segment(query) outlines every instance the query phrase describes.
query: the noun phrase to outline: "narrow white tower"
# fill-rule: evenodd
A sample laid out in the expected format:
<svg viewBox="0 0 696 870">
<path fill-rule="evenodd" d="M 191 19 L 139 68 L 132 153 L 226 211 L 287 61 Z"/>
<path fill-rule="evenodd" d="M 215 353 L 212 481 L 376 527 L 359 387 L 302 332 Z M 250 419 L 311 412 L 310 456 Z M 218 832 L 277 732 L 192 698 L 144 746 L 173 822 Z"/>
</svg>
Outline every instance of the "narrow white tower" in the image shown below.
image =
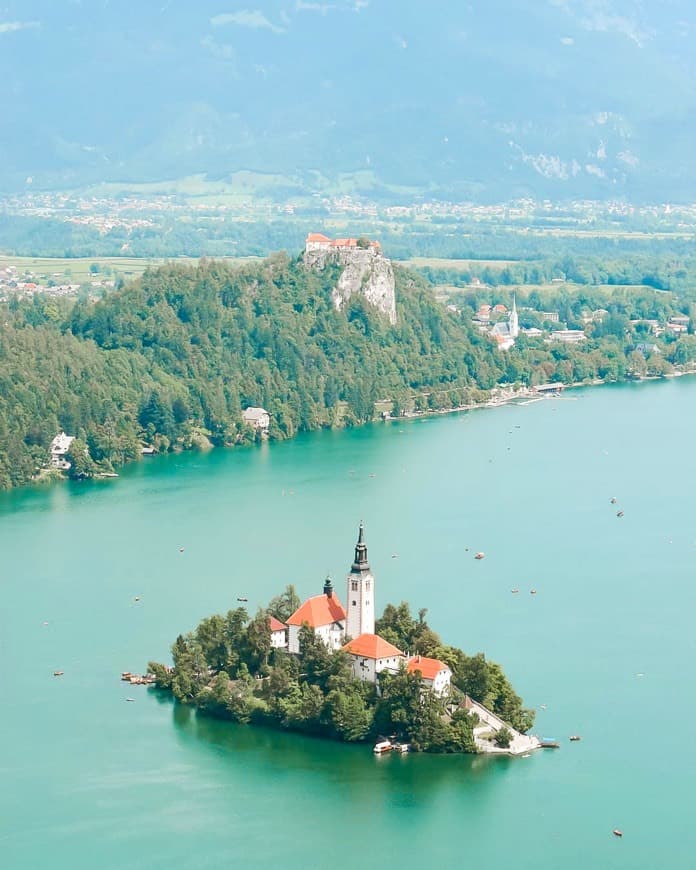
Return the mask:
<svg viewBox="0 0 696 870">
<path fill-rule="evenodd" d="M 346 634 L 348 638 L 354 639 L 365 633 L 374 634 L 375 623 L 374 612 L 374 580 L 367 557 L 367 546 L 364 541 L 364 528 L 361 521 L 359 529 L 359 535 L 355 550 L 355 558 L 347 578 L 346 611 Z"/>
<path fill-rule="evenodd" d="M 509 333 L 512 338 L 517 338 L 519 334 L 519 327 L 518 316 L 516 306 L 516 299 L 513 293 L 513 304 L 511 312 L 509 318 Z"/>
</svg>

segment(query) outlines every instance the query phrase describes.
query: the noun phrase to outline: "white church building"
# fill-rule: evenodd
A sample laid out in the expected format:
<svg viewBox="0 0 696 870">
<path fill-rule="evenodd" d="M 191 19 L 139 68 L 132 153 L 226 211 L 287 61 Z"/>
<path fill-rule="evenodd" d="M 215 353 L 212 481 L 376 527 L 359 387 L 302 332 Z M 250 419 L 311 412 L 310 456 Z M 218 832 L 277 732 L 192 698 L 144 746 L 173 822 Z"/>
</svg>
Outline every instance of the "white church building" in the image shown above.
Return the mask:
<svg viewBox="0 0 696 870">
<path fill-rule="evenodd" d="M 353 562 L 346 579 L 346 608 L 335 595 L 330 577 L 326 578 L 322 594 L 307 599 L 287 620 L 287 648 L 290 653 L 300 654 L 299 632 L 303 625 L 308 625 L 330 650 L 342 649 L 350 656 L 354 678 L 376 683 L 381 672 L 397 673 L 403 666 L 411 673 L 419 672 L 425 684 L 440 696 L 448 692 L 452 673 L 448 666 L 439 660 L 416 656 L 409 659 L 401 650 L 375 633 L 375 580 L 370 567 L 364 535 L 364 527 L 361 522 Z M 279 630 L 283 623 L 278 623 Z"/>
</svg>

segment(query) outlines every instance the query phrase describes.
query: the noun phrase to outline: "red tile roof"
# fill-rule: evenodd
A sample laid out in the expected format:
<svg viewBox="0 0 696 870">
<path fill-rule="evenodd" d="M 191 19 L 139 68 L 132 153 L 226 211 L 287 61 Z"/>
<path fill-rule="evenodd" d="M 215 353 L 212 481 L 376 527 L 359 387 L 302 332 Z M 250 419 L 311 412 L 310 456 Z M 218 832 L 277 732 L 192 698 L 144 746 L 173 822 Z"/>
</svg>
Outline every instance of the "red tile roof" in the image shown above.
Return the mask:
<svg viewBox="0 0 696 870">
<path fill-rule="evenodd" d="M 421 672 L 423 679 L 428 680 L 434 680 L 438 673 L 443 670 L 449 670 L 449 666 L 441 661 L 421 656 L 415 656 L 409 660 L 407 670 L 410 674 L 417 671 Z"/>
<path fill-rule="evenodd" d="M 344 645 L 343 650 L 352 654 L 372 659 L 377 659 L 388 658 L 396 656 L 403 656 L 403 653 L 395 646 L 377 635 L 366 633 L 361 635 L 357 638 Z"/>
<path fill-rule="evenodd" d="M 301 625 L 306 622 L 313 628 L 334 623 L 338 621 L 345 620 L 346 616 L 345 610 L 335 595 L 331 597 L 322 594 L 307 599 L 287 620 L 287 625 Z"/>
<path fill-rule="evenodd" d="M 269 618 L 271 632 L 282 631 L 286 630 L 286 625 L 273 616 L 271 615 Z"/>
<path fill-rule="evenodd" d="M 330 238 L 320 233 L 309 233 L 307 237 L 306 242 L 331 242 Z"/>
</svg>

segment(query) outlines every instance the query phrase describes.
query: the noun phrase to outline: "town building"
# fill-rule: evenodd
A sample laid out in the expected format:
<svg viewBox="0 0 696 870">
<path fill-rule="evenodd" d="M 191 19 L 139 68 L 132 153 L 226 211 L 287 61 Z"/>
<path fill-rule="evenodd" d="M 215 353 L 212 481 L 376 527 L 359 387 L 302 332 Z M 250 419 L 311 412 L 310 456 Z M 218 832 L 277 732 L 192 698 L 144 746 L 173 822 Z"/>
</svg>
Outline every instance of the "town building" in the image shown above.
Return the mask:
<svg viewBox="0 0 696 870">
<path fill-rule="evenodd" d="M 413 673 L 420 672 L 424 683 L 438 696 L 442 696 L 449 693 L 451 682 L 452 672 L 448 665 L 439 660 L 417 655 L 408 660 L 407 669 L 408 673 Z"/>
<path fill-rule="evenodd" d="M 344 645 L 343 650 L 350 655 L 353 672 L 353 676 L 357 679 L 373 683 L 377 682 L 378 675 L 384 671 L 391 673 L 397 673 L 402 665 L 406 664 L 406 657 L 397 647 L 375 634 L 371 633 L 365 633 Z"/>
<path fill-rule="evenodd" d="M 306 625 L 313 629 L 316 636 L 320 638 L 330 650 L 340 649 L 344 642 L 346 629 L 346 613 L 341 603 L 334 594 L 331 578 L 327 577 L 324 585 L 323 594 L 311 597 L 304 602 L 287 620 L 288 632 L 288 651 L 299 655 L 300 647 L 299 633 L 302 626 Z"/>
<path fill-rule="evenodd" d="M 249 406 L 242 413 L 242 418 L 244 423 L 258 430 L 267 431 L 270 424 L 270 414 L 263 408 Z"/>
<path fill-rule="evenodd" d="M 276 649 L 285 649 L 288 645 L 288 641 L 287 637 L 288 633 L 288 629 L 286 625 L 272 615 L 269 617 L 271 636 L 271 648 Z"/>
<path fill-rule="evenodd" d="M 549 339 L 551 341 L 558 341 L 571 344 L 586 341 L 586 334 L 581 330 L 575 330 L 567 329 L 565 330 L 561 330 L 551 331 Z"/>
<path fill-rule="evenodd" d="M 65 432 L 61 431 L 52 441 L 50 447 L 50 452 L 51 456 L 50 463 L 52 467 L 64 470 L 70 469 L 71 463 L 64 458 L 74 440 L 74 436 L 68 436 Z"/>
</svg>

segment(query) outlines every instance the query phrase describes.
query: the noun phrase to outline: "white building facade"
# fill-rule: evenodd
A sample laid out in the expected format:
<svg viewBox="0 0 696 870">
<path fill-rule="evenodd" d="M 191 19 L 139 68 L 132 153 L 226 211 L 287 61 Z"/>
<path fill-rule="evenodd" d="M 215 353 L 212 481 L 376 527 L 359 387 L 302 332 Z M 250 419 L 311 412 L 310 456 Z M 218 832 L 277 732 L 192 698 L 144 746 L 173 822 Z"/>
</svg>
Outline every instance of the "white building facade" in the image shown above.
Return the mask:
<svg viewBox="0 0 696 870">
<path fill-rule="evenodd" d="M 406 662 L 406 658 L 402 652 L 389 642 L 374 634 L 364 634 L 349 642 L 342 648 L 350 655 L 354 679 L 373 683 L 377 682 L 378 675 L 384 671 L 391 673 L 397 673 Z"/>
</svg>

